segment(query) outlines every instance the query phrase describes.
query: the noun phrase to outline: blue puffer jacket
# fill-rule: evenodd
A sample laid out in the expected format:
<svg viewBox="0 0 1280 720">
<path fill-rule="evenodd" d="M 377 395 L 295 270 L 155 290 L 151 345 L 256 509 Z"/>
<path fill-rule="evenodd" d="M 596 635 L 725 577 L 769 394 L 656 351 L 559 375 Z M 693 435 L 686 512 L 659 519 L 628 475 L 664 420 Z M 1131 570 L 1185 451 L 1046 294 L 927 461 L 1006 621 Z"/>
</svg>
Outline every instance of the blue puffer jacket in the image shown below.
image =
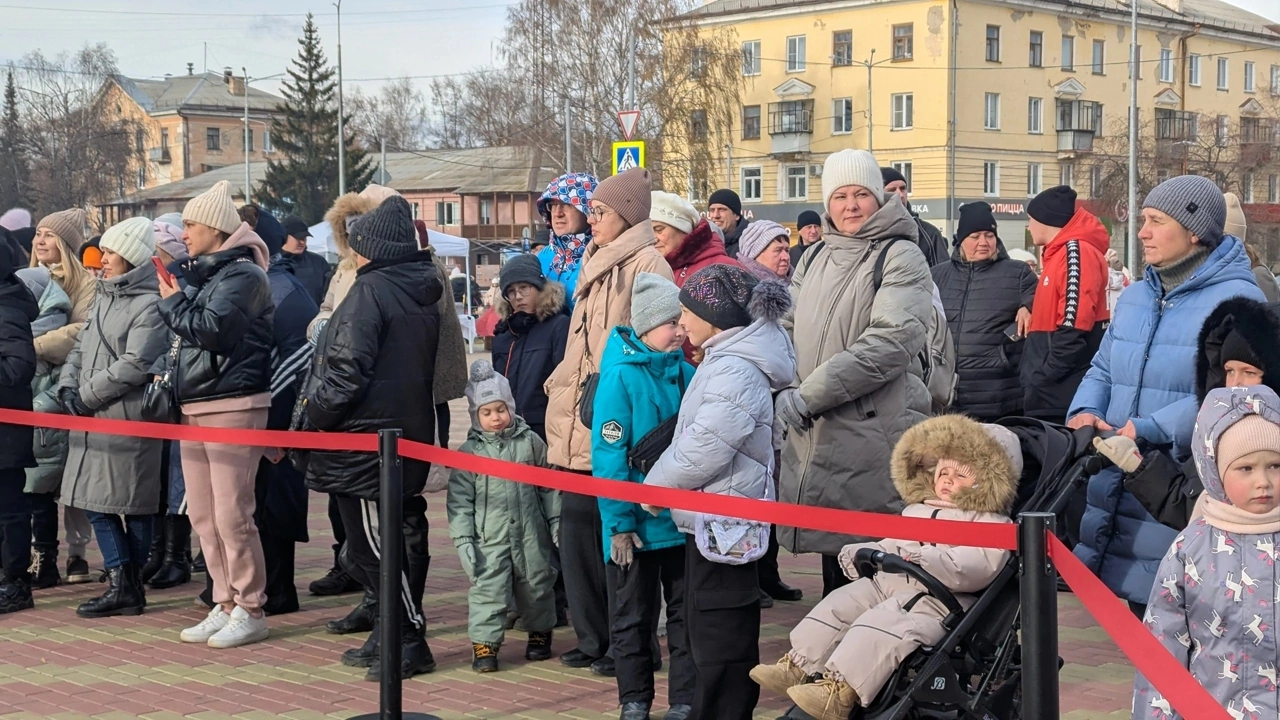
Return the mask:
<svg viewBox="0 0 1280 720">
<path fill-rule="evenodd" d="M 1068 418 L 1087 411 L 1119 429 L 1132 419 L 1138 438 L 1157 445 L 1172 445 L 1172 455 L 1179 463 L 1189 457 L 1196 412 L 1195 371 L 1199 329 L 1216 306 L 1226 299 L 1239 296 L 1266 302 L 1251 272 L 1242 241 L 1227 235 L 1189 279 L 1166 296 L 1152 266 L 1147 268 L 1142 282 L 1131 285 L 1118 299 L 1108 330 L 1072 402 Z M 1113 467 L 1091 478 L 1076 554 L 1117 596 L 1140 603 L 1147 602 L 1159 563 L 1177 533 L 1150 517 L 1133 495 L 1124 490 L 1120 472 Z"/>
<path fill-rule="evenodd" d="M 693 379 L 694 367 L 684 361 L 682 351 L 660 353 L 646 346 L 629 327 L 614 327 L 602 357 L 592 428 L 592 470 L 595 477 L 643 483 L 645 476 L 627 464 L 627 453 L 647 434 L 678 413 L 683 393 Z M 598 501 L 602 519 L 604 557 L 610 557 L 611 536 L 621 533 L 636 533 L 643 543 L 640 552 L 684 545 L 684 537 L 677 529 L 668 510 L 663 510 L 656 518 L 636 504 L 599 497 Z"/>
</svg>

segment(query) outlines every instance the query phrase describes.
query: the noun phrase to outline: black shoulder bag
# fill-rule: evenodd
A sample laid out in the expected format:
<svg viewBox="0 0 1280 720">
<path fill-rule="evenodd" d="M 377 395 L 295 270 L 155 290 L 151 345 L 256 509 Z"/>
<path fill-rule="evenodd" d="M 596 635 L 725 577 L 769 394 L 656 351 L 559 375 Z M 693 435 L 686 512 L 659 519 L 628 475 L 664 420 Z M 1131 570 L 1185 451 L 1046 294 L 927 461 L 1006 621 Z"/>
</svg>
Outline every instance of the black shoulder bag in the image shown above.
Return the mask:
<svg viewBox="0 0 1280 720">
<path fill-rule="evenodd" d="M 627 453 L 627 462 L 629 466 L 643 474 L 647 475 L 662 455 L 672 444 L 679 416 L 678 411 L 644 435 Z M 682 399 L 686 389 L 683 365 L 680 370 L 680 393 Z"/>
</svg>

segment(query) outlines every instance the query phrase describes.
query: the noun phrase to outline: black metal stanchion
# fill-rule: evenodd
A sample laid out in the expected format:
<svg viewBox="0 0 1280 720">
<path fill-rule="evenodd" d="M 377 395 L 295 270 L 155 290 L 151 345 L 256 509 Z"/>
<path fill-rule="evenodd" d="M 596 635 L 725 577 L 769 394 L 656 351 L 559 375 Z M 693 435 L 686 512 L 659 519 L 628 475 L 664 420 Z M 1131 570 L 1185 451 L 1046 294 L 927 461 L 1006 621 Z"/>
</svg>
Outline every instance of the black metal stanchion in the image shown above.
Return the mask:
<svg viewBox="0 0 1280 720">
<path fill-rule="evenodd" d="M 400 672 L 402 653 L 400 625 L 401 619 L 401 586 L 403 531 L 403 494 L 402 461 L 398 452 L 398 444 L 403 432 L 398 429 L 384 429 L 379 431 L 379 455 L 380 467 L 379 512 L 381 556 L 380 561 L 379 596 L 380 709 L 378 713 L 355 716 L 352 720 L 440 720 L 432 715 L 402 712 L 402 680 Z"/>
<path fill-rule="evenodd" d="M 1053 526 L 1055 515 L 1051 513 L 1027 512 L 1018 515 L 1018 542 L 1020 558 L 1020 575 L 1022 690 L 1022 717 L 1038 720 L 1057 720 L 1059 713 L 1057 574 L 1048 557 L 1048 533 Z"/>
</svg>

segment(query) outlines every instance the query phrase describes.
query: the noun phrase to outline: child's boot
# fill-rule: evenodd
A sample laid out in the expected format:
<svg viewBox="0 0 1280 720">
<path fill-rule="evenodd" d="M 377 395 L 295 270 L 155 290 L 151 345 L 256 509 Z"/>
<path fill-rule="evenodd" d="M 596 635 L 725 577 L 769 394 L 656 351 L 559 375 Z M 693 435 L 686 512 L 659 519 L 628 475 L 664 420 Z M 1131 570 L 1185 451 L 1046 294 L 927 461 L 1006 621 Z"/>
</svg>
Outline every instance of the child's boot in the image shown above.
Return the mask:
<svg viewBox="0 0 1280 720">
<path fill-rule="evenodd" d="M 473 658 L 472 669 L 479 673 L 497 672 L 498 668 L 498 658 L 497 653 L 500 645 L 487 643 L 473 643 Z"/>
<path fill-rule="evenodd" d="M 552 632 L 531 632 L 528 633 L 528 638 L 525 656 L 527 661 L 543 661 L 551 659 L 552 655 L 551 647 L 552 643 Z"/>
<path fill-rule="evenodd" d="M 819 682 L 792 687 L 786 692 L 792 701 L 802 710 L 817 720 L 847 720 L 858 701 L 857 694 L 847 683 L 828 674 Z"/>
<path fill-rule="evenodd" d="M 763 688 L 781 696 L 787 696 L 789 689 L 805 683 L 808 678 L 807 674 L 793 662 L 790 653 L 786 653 L 777 663 L 770 665 L 761 664 L 752 669 L 749 674 L 750 678 Z"/>
</svg>

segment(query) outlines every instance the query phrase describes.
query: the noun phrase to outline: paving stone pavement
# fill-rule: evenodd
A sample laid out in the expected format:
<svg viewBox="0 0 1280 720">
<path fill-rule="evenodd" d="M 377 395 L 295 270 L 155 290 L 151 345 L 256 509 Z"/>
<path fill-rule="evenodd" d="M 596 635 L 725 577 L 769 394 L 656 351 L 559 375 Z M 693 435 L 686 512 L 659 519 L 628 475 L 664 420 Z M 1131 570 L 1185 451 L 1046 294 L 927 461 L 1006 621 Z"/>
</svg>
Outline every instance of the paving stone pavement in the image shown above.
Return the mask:
<svg viewBox="0 0 1280 720">
<path fill-rule="evenodd" d="M 54 719 L 239 720 L 347 718 L 378 709 L 378 685 L 362 681 L 363 671 L 341 666 L 338 654 L 363 642 L 363 637 L 326 635 L 323 623 L 346 612 L 359 597 L 317 598 L 304 595 L 307 583 L 324 574 L 332 559 L 324 496 L 312 496 L 311 542 L 297 547 L 297 577 L 303 607 L 299 613 L 271 618 L 272 637 L 264 643 L 228 651 L 178 643 L 179 629 L 197 623 L 206 612 L 192 603 L 202 585 L 195 583 L 165 591 L 148 591 L 148 610 L 143 616 L 92 621 L 75 617 L 75 605 L 101 592 L 97 584 L 64 586 L 38 592 L 36 609 L 0 618 L 0 720 Z M 466 581 L 447 533 L 442 494 L 429 497 L 433 561 L 425 595 L 429 640 L 440 669 L 404 683 L 404 710 L 430 712 L 445 720 L 468 718 L 597 719 L 618 717 L 615 682 L 561 666 L 558 662 L 527 663 L 523 658 L 524 636 L 513 631 L 501 652 L 503 672 L 481 676 L 470 671 L 470 648 L 466 633 Z M 1061 692 L 1064 720 L 1128 718 L 1133 668 L 1070 594 L 1061 594 L 1059 608 L 1062 657 Z M 786 650 L 788 631 L 817 600 L 822 584 L 817 558 L 784 556 L 781 563 L 787 581 L 805 590 L 805 601 L 779 604 L 763 613 L 761 656 L 770 661 Z M 452 447 L 460 445 L 468 422 L 464 404 L 454 403 Z M 763 696 L 755 718 L 775 718 L 788 703 Z M 553 647 L 557 653 L 573 648 L 572 632 L 559 630 Z M 666 670 L 660 675 L 655 718 L 665 710 Z M 91 566 L 101 562 L 91 550 Z"/>
</svg>

